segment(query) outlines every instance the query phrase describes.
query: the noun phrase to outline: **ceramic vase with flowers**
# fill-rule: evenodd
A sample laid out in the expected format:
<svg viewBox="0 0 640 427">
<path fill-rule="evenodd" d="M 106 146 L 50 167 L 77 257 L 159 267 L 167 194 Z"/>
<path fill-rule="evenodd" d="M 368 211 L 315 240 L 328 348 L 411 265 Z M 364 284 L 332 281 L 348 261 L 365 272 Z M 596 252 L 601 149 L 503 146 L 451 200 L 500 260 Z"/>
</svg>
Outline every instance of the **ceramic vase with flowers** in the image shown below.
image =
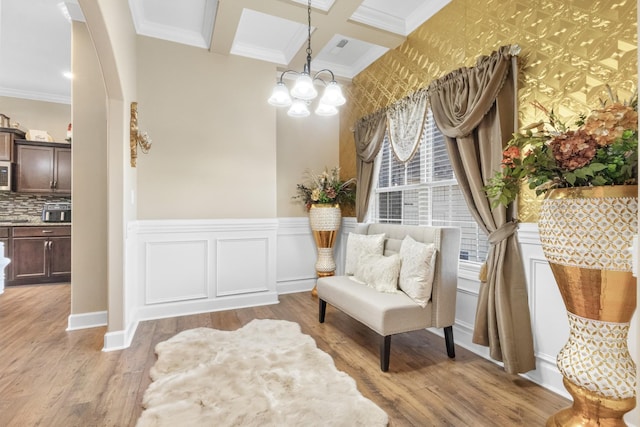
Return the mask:
<svg viewBox="0 0 640 427">
<path fill-rule="evenodd" d="M 503 152 L 502 169 L 491 179 L 485 190 L 495 205 L 507 205 L 515 200 L 521 183 L 525 183 L 539 195 L 544 194 L 538 223 L 543 251 L 549 262 L 567 311 L 570 333 L 569 339 L 558 355 L 557 364 L 566 388 L 573 398 L 573 405 L 551 416 L 546 426 L 624 426 L 623 416 L 636 406 L 636 366 L 629 353 L 627 343 L 629 324 L 636 307 L 636 280 L 632 273 L 632 239 L 638 232 L 637 179 L 638 175 L 637 98 L 627 103 L 620 102 L 610 91 L 610 100 L 578 120 L 574 129 L 570 129 L 551 111 L 539 104 L 534 105 L 546 114 L 547 120 L 537 123 L 514 135 Z"/>
<path fill-rule="evenodd" d="M 344 181 L 340 179 L 340 169 L 336 167 L 330 170 L 326 169 L 320 174 L 307 173 L 307 182 L 297 185 L 297 195 L 293 198 L 303 201 L 306 209 L 309 213 L 310 225 L 317 248 L 317 260 L 315 264 L 316 273 L 319 278 L 334 275 L 336 268 L 333 252 L 336 239 L 342 221 L 341 205 L 353 204 L 355 200 L 355 178 Z M 317 296 L 315 285 L 311 295 Z"/>
</svg>

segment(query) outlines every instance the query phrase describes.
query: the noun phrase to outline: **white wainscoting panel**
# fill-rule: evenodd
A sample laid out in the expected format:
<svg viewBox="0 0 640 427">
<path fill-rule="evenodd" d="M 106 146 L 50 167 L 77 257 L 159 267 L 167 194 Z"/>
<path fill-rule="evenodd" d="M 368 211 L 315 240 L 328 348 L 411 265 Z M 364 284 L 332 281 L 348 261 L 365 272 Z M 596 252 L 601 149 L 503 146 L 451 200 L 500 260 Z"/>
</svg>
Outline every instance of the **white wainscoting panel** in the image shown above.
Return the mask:
<svg viewBox="0 0 640 427">
<path fill-rule="evenodd" d="M 137 249 L 135 263 L 137 270 L 137 280 L 133 285 L 137 290 L 132 298 L 136 301 L 135 314 L 129 319 L 133 323 L 143 320 L 277 303 L 276 278 L 276 251 L 277 219 L 232 219 L 228 220 L 150 220 L 138 221 L 129 229 L 136 234 Z"/>
<path fill-rule="evenodd" d="M 570 396 L 562 384 L 562 376 L 556 366 L 556 356 L 569 338 L 569 330 L 566 310 L 549 264 L 544 255 L 540 241 L 537 224 L 533 223 L 520 223 L 518 231 L 518 236 L 528 287 L 529 304 L 531 315 L 532 330 L 534 335 L 534 348 L 536 360 L 536 369 L 524 375 L 535 382 L 570 399 Z"/>
<path fill-rule="evenodd" d="M 269 243 L 267 238 L 239 238 L 233 239 L 221 238 L 216 241 L 217 245 L 216 250 L 217 254 L 216 297 L 235 295 L 243 293 L 262 292 L 268 291 L 270 286 L 269 280 L 270 278 L 268 260 L 269 262 Z"/>
<path fill-rule="evenodd" d="M 309 291 L 315 286 L 316 277 L 315 265 L 317 253 L 316 247 L 310 227 L 308 217 L 293 217 L 289 218 L 280 218 L 277 239 L 277 284 L 278 294 L 283 294 Z"/>
<path fill-rule="evenodd" d="M 293 217 L 289 218 L 279 218 L 277 245 L 277 284 L 278 294 L 310 291 L 314 287 L 317 276 L 315 269 L 317 250 L 310 227 L 308 217 Z M 344 260 L 348 233 L 354 230 L 356 223 L 355 218 L 347 217 L 342 220 L 341 228 L 337 235 L 334 250 L 334 259 L 336 263 L 336 275 L 342 274 L 344 270 Z"/>
<path fill-rule="evenodd" d="M 208 243 L 206 239 L 197 240 L 161 242 L 146 242 L 144 250 L 146 256 L 145 263 L 145 304 L 153 304 L 203 298 L 207 298 L 208 278 L 211 274 L 208 270 Z"/>
</svg>

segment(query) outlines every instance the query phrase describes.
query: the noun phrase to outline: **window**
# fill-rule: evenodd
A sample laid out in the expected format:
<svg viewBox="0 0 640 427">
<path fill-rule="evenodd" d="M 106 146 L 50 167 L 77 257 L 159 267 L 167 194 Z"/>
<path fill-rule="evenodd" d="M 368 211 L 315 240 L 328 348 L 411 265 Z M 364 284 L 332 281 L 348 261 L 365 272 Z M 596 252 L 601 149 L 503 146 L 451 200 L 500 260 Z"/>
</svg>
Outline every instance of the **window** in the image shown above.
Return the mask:
<svg viewBox="0 0 640 427">
<path fill-rule="evenodd" d="M 392 152 L 387 135 L 377 159 L 377 185 L 373 192 L 368 214 L 369 219 L 376 222 L 415 225 L 456 226 L 461 228 L 462 235 L 460 259 L 475 262 L 484 262 L 488 251 L 488 244 L 486 236 L 471 215 L 456 180 L 446 152 L 443 136 L 437 128 L 429 111 L 418 151 L 412 159 L 405 164 L 400 163 Z"/>
</svg>

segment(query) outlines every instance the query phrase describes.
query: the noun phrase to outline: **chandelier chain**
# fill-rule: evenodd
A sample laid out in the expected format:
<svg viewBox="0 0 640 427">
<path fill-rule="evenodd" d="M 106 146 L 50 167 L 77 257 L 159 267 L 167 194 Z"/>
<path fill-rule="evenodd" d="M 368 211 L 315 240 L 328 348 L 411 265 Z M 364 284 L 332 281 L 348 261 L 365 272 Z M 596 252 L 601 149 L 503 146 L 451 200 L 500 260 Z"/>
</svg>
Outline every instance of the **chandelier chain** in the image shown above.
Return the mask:
<svg viewBox="0 0 640 427">
<path fill-rule="evenodd" d="M 311 0 L 309 0 L 308 3 L 308 45 L 306 50 L 307 56 L 308 54 L 309 60 L 312 53 L 311 44 Z"/>
</svg>

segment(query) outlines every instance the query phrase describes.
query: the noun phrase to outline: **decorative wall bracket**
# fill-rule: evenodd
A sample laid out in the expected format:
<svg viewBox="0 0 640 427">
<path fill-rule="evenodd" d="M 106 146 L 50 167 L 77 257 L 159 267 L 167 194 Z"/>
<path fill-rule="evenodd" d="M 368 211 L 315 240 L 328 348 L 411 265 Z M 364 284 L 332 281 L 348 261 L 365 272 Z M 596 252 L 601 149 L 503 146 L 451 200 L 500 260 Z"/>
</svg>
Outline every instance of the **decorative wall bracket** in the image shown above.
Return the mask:
<svg viewBox="0 0 640 427">
<path fill-rule="evenodd" d="M 136 167 L 137 151 L 139 145 L 141 150 L 145 154 L 149 152 L 152 142 L 147 133 L 145 132 L 140 133 L 138 128 L 137 107 L 137 102 L 132 102 L 131 105 L 130 130 L 130 145 L 131 167 Z"/>
</svg>

